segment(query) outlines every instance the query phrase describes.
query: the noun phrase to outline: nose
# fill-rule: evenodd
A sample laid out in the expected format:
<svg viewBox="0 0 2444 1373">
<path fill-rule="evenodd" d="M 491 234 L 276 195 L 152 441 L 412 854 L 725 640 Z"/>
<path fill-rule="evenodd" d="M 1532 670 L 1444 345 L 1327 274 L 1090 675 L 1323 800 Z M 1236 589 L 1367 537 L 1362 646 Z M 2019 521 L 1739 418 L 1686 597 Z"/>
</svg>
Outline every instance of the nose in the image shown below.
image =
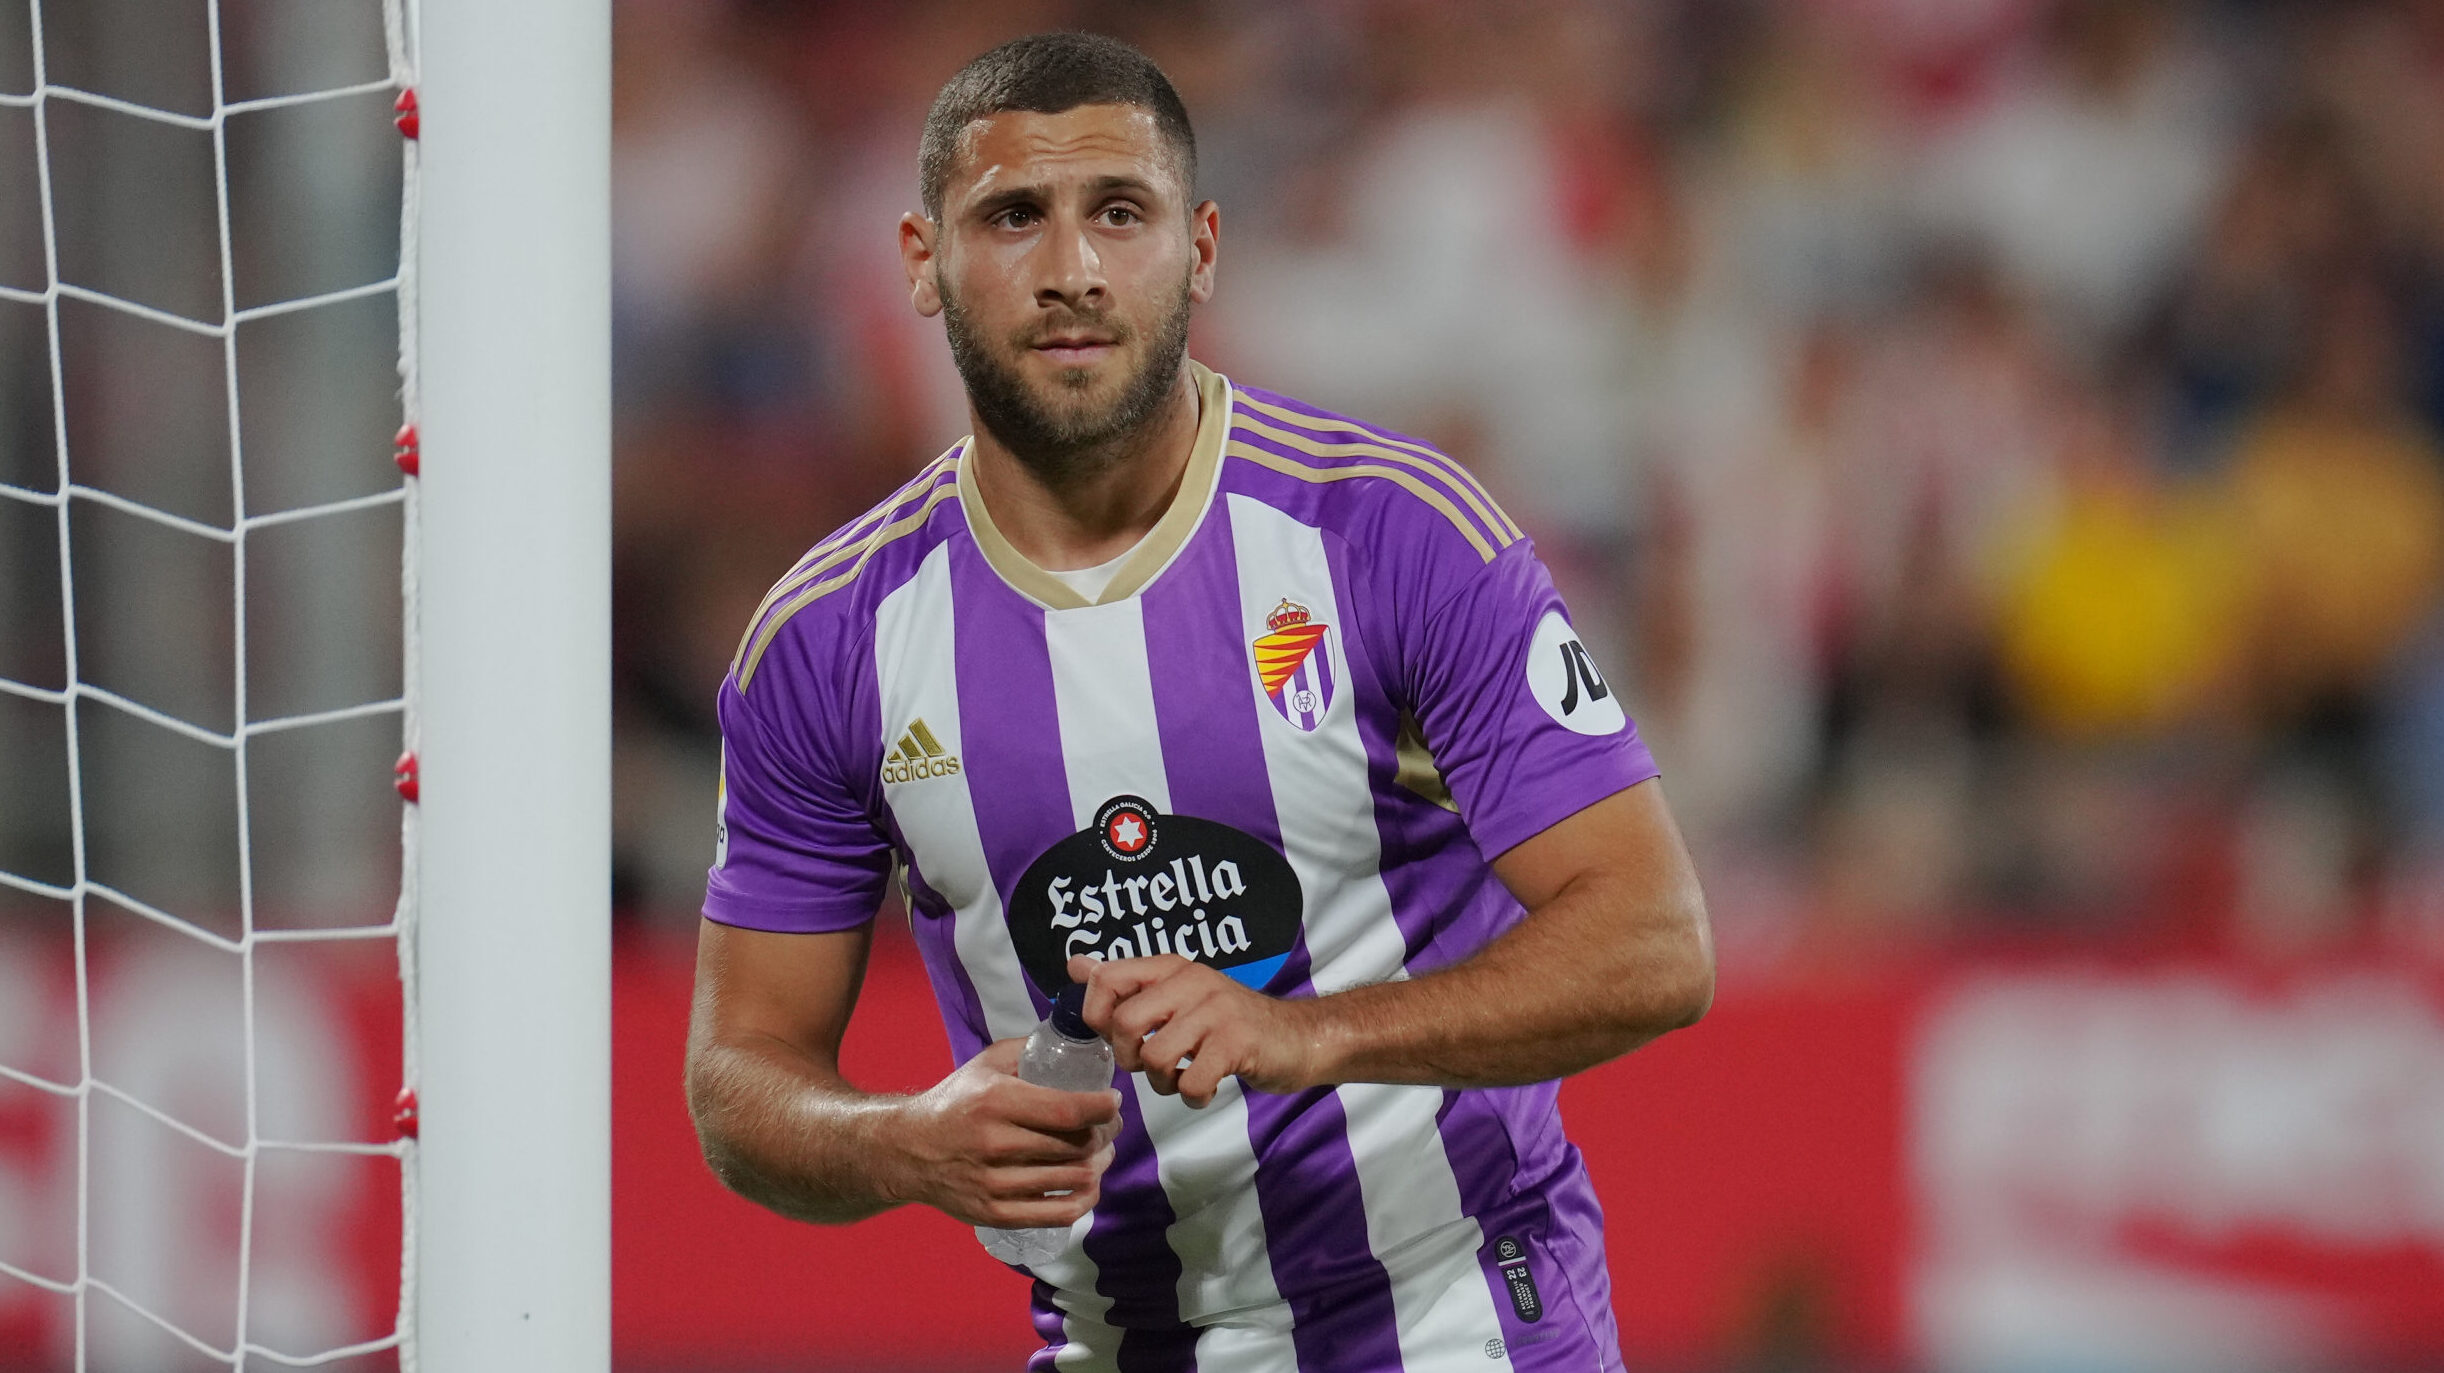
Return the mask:
<svg viewBox="0 0 2444 1373">
<path fill-rule="evenodd" d="M 1044 238 L 1042 273 L 1035 295 L 1038 306 L 1065 305 L 1073 309 L 1100 307 L 1108 290 L 1102 259 L 1084 223 L 1059 221 Z"/>
</svg>

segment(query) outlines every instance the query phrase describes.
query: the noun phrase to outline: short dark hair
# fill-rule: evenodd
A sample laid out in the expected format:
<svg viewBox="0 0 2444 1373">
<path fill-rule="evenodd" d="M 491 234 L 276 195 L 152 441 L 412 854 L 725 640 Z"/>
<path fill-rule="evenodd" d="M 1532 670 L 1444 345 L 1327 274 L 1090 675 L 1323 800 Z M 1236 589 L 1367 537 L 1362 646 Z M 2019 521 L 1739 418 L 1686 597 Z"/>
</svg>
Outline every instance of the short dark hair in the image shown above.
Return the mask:
<svg viewBox="0 0 2444 1373">
<path fill-rule="evenodd" d="M 1074 31 L 1029 35 L 1005 43 L 972 60 L 946 83 L 933 102 L 925 123 L 919 157 L 920 191 L 926 216 L 938 222 L 942 218 L 943 195 L 965 131 L 974 121 L 1011 110 L 1055 114 L 1089 104 L 1125 104 L 1149 110 L 1177 161 L 1184 190 L 1193 193 L 1196 176 L 1195 140 L 1187 112 L 1171 82 L 1151 58 L 1130 44 L 1105 36 Z"/>
</svg>

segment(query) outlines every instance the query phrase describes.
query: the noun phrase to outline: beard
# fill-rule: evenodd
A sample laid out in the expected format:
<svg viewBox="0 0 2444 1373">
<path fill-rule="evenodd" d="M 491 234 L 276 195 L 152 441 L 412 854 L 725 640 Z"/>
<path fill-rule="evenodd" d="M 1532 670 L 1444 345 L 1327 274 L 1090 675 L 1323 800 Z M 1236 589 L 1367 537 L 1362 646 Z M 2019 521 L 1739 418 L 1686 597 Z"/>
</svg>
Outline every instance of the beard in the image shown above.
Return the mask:
<svg viewBox="0 0 2444 1373">
<path fill-rule="evenodd" d="M 1187 276 L 1142 350 L 1136 370 L 1121 378 L 1111 399 L 1098 405 L 1085 398 L 1095 378 L 1089 368 L 1066 368 L 1056 376 L 1059 401 L 1040 396 L 1005 356 L 1022 356 L 1040 337 L 1083 326 L 1112 335 L 1115 355 L 1125 357 L 1140 331 L 1104 312 L 1070 311 L 1057 320 L 1032 326 L 1008 340 L 1009 355 L 992 348 L 946 283 L 937 276 L 949 349 L 980 423 L 1046 485 L 1058 490 L 1106 470 L 1127 455 L 1128 439 L 1148 426 L 1168 396 L 1185 357 L 1192 304 Z"/>
</svg>

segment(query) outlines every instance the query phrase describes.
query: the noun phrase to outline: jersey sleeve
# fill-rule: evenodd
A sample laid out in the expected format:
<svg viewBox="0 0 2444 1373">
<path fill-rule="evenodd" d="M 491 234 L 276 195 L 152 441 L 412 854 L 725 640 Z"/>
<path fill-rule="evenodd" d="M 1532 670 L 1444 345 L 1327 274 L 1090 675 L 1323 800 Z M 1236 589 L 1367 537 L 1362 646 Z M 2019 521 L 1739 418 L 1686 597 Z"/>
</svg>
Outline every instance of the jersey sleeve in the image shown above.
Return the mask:
<svg viewBox="0 0 2444 1373">
<path fill-rule="evenodd" d="M 1490 860 L 1586 806 L 1658 775 L 1659 770 L 1612 686 L 1581 641 L 1543 564 L 1522 539 L 1479 568 L 1405 635 L 1411 711 L 1477 845 Z"/>
<path fill-rule="evenodd" d="M 718 703 L 723 749 L 715 862 L 709 873 L 703 914 L 718 923 L 773 932 L 814 933 L 852 929 L 873 919 L 894 862 L 892 850 L 861 790 L 847 780 L 861 773 L 841 765 L 832 725 L 846 703 L 823 701 L 798 673 L 780 674 L 770 662 L 756 678 L 753 698 L 739 691 L 735 676 L 723 682 Z"/>
</svg>

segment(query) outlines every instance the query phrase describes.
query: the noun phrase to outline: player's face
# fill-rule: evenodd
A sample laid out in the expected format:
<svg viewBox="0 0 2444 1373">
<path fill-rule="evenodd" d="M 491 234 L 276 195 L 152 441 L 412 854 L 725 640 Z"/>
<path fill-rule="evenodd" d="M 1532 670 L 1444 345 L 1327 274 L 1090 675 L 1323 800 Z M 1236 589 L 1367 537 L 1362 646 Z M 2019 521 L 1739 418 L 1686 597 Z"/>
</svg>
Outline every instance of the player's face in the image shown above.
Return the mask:
<svg viewBox="0 0 2444 1373">
<path fill-rule="evenodd" d="M 1190 210 L 1178 167 L 1150 112 L 1132 106 L 1092 104 L 1056 114 L 1008 112 L 973 125 L 945 192 L 942 224 L 902 227 L 920 311 L 942 310 L 954 355 L 982 421 L 1019 456 L 1046 464 L 1106 446 L 1146 421 L 1176 385 L 1191 306 L 1210 296 L 1218 217 L 1210 202 Z"/>
</svg>

